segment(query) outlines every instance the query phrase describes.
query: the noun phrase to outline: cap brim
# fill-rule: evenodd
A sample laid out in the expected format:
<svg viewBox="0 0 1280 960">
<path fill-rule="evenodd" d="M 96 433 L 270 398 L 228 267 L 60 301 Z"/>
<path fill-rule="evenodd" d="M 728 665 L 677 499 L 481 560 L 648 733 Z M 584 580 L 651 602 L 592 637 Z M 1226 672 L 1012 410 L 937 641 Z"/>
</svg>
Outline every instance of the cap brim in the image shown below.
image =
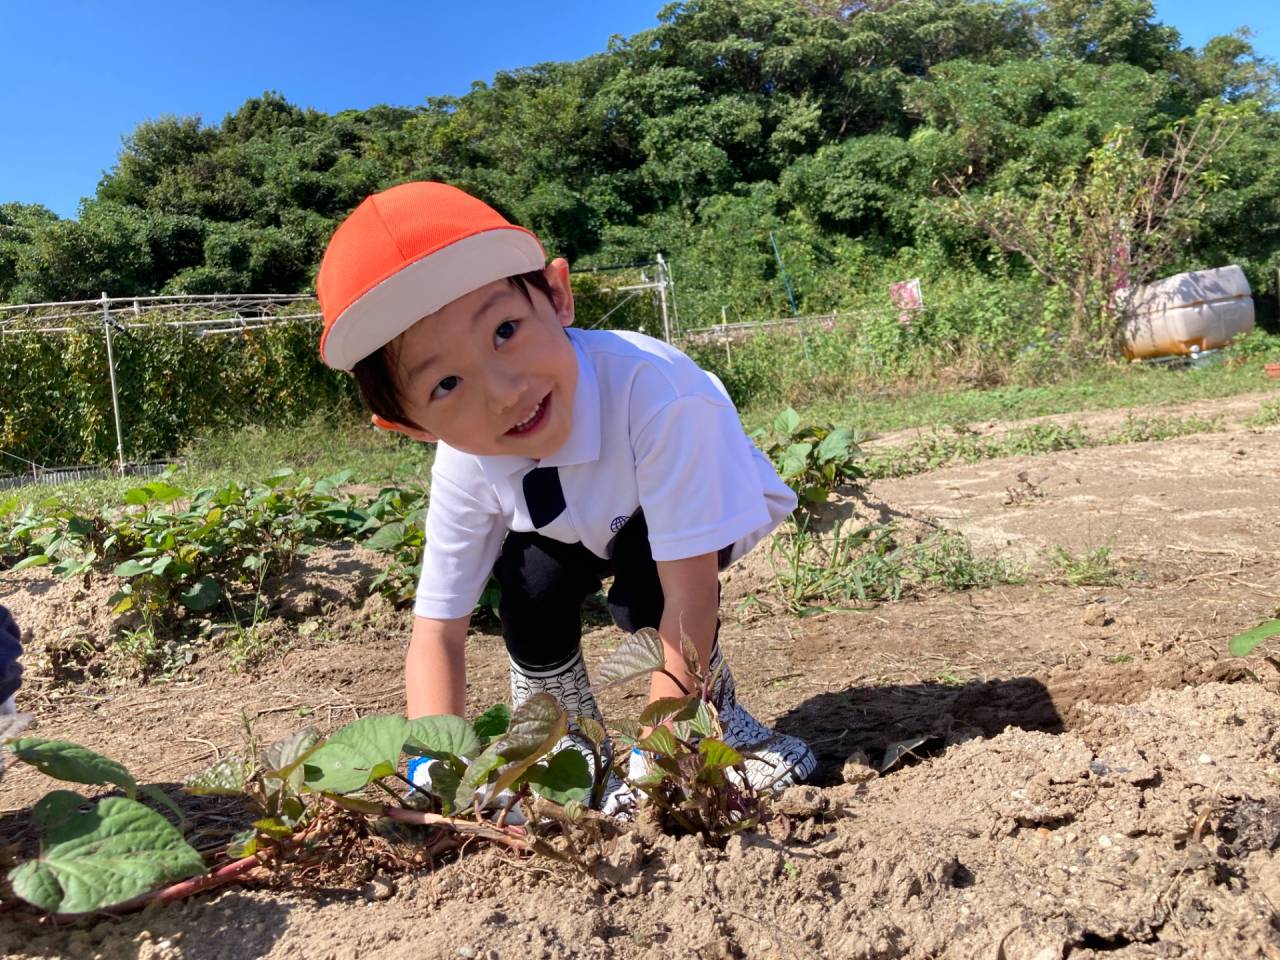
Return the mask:
<svg viewBox="0 0 1280 960">
<path fill-rule="evenodd" d="M 539 243 L 529 232 L 517 227 L 497 228 L 468 236 L 408 264 L 361 295 L 334 320 L 322 338 L 320 353 L 325 365 L 348 371 L 360 361 L 403 333 L 419 320 L 441 309 L 447 304 L 495 280 L 545 268 L 545 255 Z"/>
</svg>

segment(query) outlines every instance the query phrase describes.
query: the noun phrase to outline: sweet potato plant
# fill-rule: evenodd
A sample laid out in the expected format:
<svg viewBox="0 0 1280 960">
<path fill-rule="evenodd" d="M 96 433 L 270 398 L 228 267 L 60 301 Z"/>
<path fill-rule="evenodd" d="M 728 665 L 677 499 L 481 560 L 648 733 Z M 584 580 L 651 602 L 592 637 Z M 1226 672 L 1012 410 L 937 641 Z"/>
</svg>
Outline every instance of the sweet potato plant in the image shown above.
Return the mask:
<svg viewBox="0 0 1280 960">
<path fill-rule="evenodd" d="M 454 715 L 409 719 L 387 714 L 364 716 L 324 737 L 308 727 L 262 748 L 223 757 L 185 783 L 192 795 L 235 797 L 251 814 L 230 842 L 199 850 L 190 840 L 207 832 L 201 824 L 190 824 L 174 801 L 153 786 L 140 785 L 122 764 L 71 742 L 22 735 L 30 717 L 0 717 L 0 743 L 9 762 L 25 763 L 64 783 L 115 788 L 109 795 L 92 797 L 64 788 L 53 789 L 34 805 L 31 822 L 41 838 L 38 853 L 7 871 L 8 890 L 29 909 L 60 915 L 128 911 L 155 902 L 169 902 L 246 877 L 265 865 L 308 867 L 351 860 L 360 846 L 377 843 L 380 823 L 417 828 L 418 856 L 398 863 L 406 869 L 474 840 L 499 843 L 518 852 L 545 854 L 589 870 L 583 836 L 570 828 L 588 821 L 602 837 L 601 817 L 586 810 L 599 801 L 610 771 L 603 761 L 614 746 L 645 751 L 649 770 L 628 784 L 637 794 L 639 812 L 677 831 L 697 833 L 714 842 L 758 823 L 762 801 L 745 777 L 746 755 L 720 740 L 714 693 L 717 678 L 704 672 L 686 644 L 685 659 L 696 686 L 682 696 L 649 704 L 639 717 L 615 722 L 612 733 L 588 718 L 575 718 L 597 754 L 594 780 L 585 755 L 574 747 L 554 750 L 567 731 L 569 718 L 550 694 L 537 694 L 513 711 L 497 705 L 470 723 Z M 600 683 L 621 683 L 665 669 L 662 640 L 647 629 L 625 640 L 596 674 Z M 405 755 L 431 758 L 429 785 L 414 786 L 399 772 Z M 547 841 L 558 831 L 567 839 L 557 847 Z M 629 765 L 620 761 L 615 768 L 625 779 Z"/>
<path fill-rule="evenodd" d="M 56 780 L 116 788 L 124 794 L 92 798 L 61 788 L 47 794 L 33 807 L 32 820 L 41 837 L 39 854 L 8 871 L 7 880 L 14 896 L 41 911 L 59 914 L 131 910 L 156 900 L 167 902 L 241 878 L 262 865 L 341 857 L 348 845 L 370 837 L 370 822 L 385 820 L 427 828 L 424 850 L 434 857 L 470 838 L 498 842 L 523 852 L 538 849 L 537 838 L 523 827 L 504 823 L 507 812 L 522 798 L 536 794 L 557 807 L 587 797 L 592 783 L 584 758 L 572 750 L 548 756 L 567 728 L 567 717 L 553 698 L 545 694 L 533 697 L 512 714 L 503 709 L 488 710 L 474 725 L 450 715 L 409 720 L 395 715 L 367 715 L 323 738 L 310 728 L 273 743 L 252 757 L 228 756 L 189 780 L 186 788 L 194 794 L 232 796 L 247 799 L 255 818 L 227 846 L 202 854 L 184 838 L 182 813 L 162 792 L 138 784 L 122 764 L 73 743 L 20 736 L 29 717 L 5 718 L 0 733 L 9 760 L 30 764 Z M 398 768 L 404 753 L 436 757 L 441 774 L 428 791 L 415 790 L 402 777 Z M 500 799 L 494 822 L 482 817 Z"/>
</svg>

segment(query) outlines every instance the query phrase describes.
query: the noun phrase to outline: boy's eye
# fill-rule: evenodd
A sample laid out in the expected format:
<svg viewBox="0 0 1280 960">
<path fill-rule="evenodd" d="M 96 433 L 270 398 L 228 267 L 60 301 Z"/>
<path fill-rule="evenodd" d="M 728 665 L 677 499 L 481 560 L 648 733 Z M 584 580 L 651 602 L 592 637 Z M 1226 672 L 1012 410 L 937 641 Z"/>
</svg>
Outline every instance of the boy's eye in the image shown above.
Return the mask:
<svg viewBox="0 0 1280 960">
<path fill-rule="evenodd" d="M 495 342 L 500 345 L 513 336 L 516 330 L 517 321 L 507 320 L 499 324 L 495 331 Z"/>
<path fill-rule="evenodd" d="M 449 376 L 442 379 L 434 389 L 431 395 L 431 400 L 438 400 L 444 397 L 457 386 L 459 382 L 459 378 L 455 376 Z"/>
</svg>

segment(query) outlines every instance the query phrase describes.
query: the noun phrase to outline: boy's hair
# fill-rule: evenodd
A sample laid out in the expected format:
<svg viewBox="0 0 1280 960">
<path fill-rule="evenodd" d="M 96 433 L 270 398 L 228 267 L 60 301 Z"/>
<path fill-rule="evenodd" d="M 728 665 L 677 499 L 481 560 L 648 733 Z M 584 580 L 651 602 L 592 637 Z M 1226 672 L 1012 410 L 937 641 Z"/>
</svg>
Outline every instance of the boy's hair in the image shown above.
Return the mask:
<svg viewBox="0 0 1280 960">
<path fill-rule="evenodd" d="M 355 363 L 351 371 L 363 400 L 370 412 L 386 420 L 421 429 L 406 413 L 403 398 L 394 374 L 396 342 L 392 341 Z M 534 303 L 529 288 L 538 289 L 554 306 L 556 297 L 543 271 L 531 271 L 507 277 L 508 282 L 520 291 L 529 303 Z"/>
</svg>

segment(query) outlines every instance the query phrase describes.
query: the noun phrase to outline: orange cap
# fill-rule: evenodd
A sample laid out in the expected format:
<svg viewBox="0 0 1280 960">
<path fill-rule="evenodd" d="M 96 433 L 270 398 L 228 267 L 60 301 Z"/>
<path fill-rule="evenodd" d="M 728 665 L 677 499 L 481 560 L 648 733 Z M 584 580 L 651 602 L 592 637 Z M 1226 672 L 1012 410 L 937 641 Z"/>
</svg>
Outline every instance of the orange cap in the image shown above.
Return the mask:
<svg viewBox="0 0 1280 960">
<path fill-rule="evenodd" d="M 434 182 L 410 182 L 368 196 L 336 229 L 324 254 L 317 278 L 317 291 L 325 324 L 319 347 L 323 363 L 346 371 L 427 315 L 489 282 L 545 267 L 545 253 L 534 234 L 512 224 L 485 203 L 452 186 Z"/>
</svg>

